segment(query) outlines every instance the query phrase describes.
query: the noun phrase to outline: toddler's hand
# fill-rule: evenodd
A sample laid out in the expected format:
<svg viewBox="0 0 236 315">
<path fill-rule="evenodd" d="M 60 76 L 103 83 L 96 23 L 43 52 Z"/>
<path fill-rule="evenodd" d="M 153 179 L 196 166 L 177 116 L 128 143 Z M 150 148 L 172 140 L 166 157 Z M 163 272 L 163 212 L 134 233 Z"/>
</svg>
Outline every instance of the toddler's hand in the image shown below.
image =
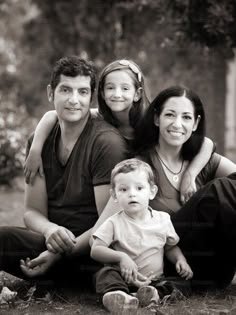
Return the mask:
<svg viewBox="0 0 236 315">
<path fill-rule="evenodd" d="M 187 280 L 191 279 L 193 276 L 193 272 L 191 268 L 187 262 L 186 260 L 178 260 L 176 263 L 176 270 L 177 272 L 181 277 L 186 279 Z"/>
<path fill-rule="evenodd" d="M 149 285 L 152 281 L 154 277 L 155 276 L 151 275 L 147 277 L 144 276 L 138 272 L 137 275 L 137 276 L 136 280 L 132 280 L 129 284 L 134 286 L 138 288 L 140 288 L 140 287 Z"/>
<path fill-rule="evenodd" d="M 137 270 L 138 270 L 137 266 L 131 258 L 126 254 L 124 254 L 121 259 L 120 262 L 120 264 L 121 274 L 124 279 L 127 283 L 131 283 L 129 282 L 134 281 L 137 279 Z"/>
</svg>

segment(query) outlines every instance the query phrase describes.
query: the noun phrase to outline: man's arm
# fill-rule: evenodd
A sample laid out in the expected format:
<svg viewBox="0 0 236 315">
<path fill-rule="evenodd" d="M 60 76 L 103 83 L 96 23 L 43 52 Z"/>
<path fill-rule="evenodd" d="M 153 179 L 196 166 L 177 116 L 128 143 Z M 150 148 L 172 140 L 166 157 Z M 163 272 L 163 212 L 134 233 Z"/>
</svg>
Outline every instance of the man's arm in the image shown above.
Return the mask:
<svg viewBox="0 0 236 315">
<path fill-rule="evenodd" d="M 48 219 L 47 196 L 45 179 L 38 176 L 37 175 L 34 185 L 25 185 L 25 207 L 24 220 L 26 227 L 30 229 L 43 235 L 45 235 L 45 230 L 49 227 L 50 223 Z"/>
<path fill-rule="evenodd" d="M 33 185 L 26 185 L 25 190 L 25 209 L 24 220 L 26 227 L 33 231 L 37 232 L 41 234 L 45 237 L 47 247 L 49 251 L 55 252 L 60 252 L 60 253 L 71 250 L 74 245 L 74 240 L 75 238 L 72 232 L 63 227 L 59 226 L 54 223 L 49 221 L 48 217 L 47 196 L 46 186 L 45 179 L 37 175 L 35 181 Z"/>
<path fill-rule="evenodd" d="M 92 235 L 97 229 L 105 220 L 106 219 L 117 212 L 121 210 L 110 195 L 110 185 L 100 185 L 94 187 L 95 200 L 97 208 L 98 215 L 99 217 L 94 227 L 84 233 L 76 238 L 76 244 L 73 249 L 71 253 L 73 255 L 78 255 L 78 253 L 83 252 L 90 252 L 90 245 L 88 244 L 92 243 L 92 239 L 91 237 Z"/>
<path fill-rule="evenodd" d="M 37 176 L 33 185 L 26 185 L 25 202 L 26 211 L 24 217 L 26 226 L 31 229 L 44 235 L 46 229 L 59 227 L 48 220 L 47 199 L 46 187 L 44 178 Z M 93 231 L 97 229 L 109 216 L 120 210 L 111 197 L 109 200 L 110 192 L 110 185 L 94 186 L 95 199 L 98 213 L 100 216 L 95 226 L 77 237 L 71 248 L 67 253 L 69 255 L 81 255 L 86 253 L 90 253 L 91 249 L 89 243 Z M 21 260 L 21 268 L 24 274 L 30 277 L 35 277 L 44 274 L 60 257 L 57 252 L 52 253 L 52 250 L 41 253 L 39 256 L 32 260 L 28 259 L 25 261 Z"/>
<path fill-rule="evenodd" d="M 26 226 L 32 230 L 45 235 L 45 230 L 49 230 L 54 228 L 57 230 L 58 226 L 48 220 L 47 201 L 47 195 L 45 181 L 45 180 L 37 175 L 33 185 L 26 185 L 25 194 L 25 205 L 26 211 L 24 217 Z M 39 276 L 47 272 L 50 267 L 62 257 L 56 251 L 52 252 L 51 250 L 42 252 L 39 256 L 31 260 L 28 257 L 25 261 L 21 259 L 21 268 L 24 274 L 30 277 L 34 277 Z M 71 250 L 66 252 L 69 255 L 80 255 L 90 253 L 91 249 L 89 243 L 92 233 L 92 228 L 76 238 L 72 245 Z M 110 185 L 103 185 L 94 187 L 95 197 L 98 213 L 99 214 L 101 213 L 109 198 Z"/>
</svg>

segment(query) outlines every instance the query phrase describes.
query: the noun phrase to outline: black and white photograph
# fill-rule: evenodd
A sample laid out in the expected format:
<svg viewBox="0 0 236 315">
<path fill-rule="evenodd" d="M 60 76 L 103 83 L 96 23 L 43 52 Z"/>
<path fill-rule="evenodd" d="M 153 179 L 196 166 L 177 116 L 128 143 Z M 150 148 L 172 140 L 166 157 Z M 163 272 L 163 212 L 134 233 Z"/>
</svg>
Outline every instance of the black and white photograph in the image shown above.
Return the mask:
<svg viewBox="0 0 236 315">
<path fill-rule="evenodd" d="M 209 315 L 236 314 L 236 54 L 236 0 L 0 0 L 0 315 L 73 315 L 156 315 Z"/>
</svg>

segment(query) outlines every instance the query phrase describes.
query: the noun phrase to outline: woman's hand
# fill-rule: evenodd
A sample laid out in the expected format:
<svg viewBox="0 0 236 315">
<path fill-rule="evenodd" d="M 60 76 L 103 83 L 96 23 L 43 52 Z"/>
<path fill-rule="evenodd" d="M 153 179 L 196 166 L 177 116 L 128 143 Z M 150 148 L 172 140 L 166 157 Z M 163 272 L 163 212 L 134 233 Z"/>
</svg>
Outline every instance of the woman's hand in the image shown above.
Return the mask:
<svg viewBox="0 0 236 315">
<path fill-rule="evenodd" d="M 28 156 L 25 162 L 24 166 L 24 170 L 25 180 L 27 184 L 33 184 L 37 173 L 37 171 L 42 178 L 44 175 L 42 159 L 40 154 L 34 151 L 30 151 Z"/>
<path fill-rule="evenodd" d="M 137 278 L 137 274 L 138 270 L 137 266 L 131 258 L 126 254 L 124 254 L 121 259 L 120 262 L 120 264 L 121 274 L 125 281 L 125 282 L 129 283 L 136 280 Z"/>
<path fill-rule="evenodd" d="M 192 176 L 190 172 L 186 171 L 183 176 L 180 187 L 180 200 L 182 204 L 185 204 L 192 196 L 197 190 L 194 176 Z"/>
<path fill-rule="evenodd" d="M 183 278 L 185 278 L 187 280 L 191 279 L 193 276 L 193 272 L 191 268 L 185 259 L 179 259 L 176 263 L 176 265 L 175 265 L 177 273 Z"/>
<path fill-rule="evenodd" d="M 27 258 L 24 260 L 20 260 L 20 267 L 23 273 L 30 278 L 39 276 L 44 275 L 55 262 L 61 258 L 61 254 L 55 254 L 51 252 L 47 251 L 43 251 L 39 256 L 34 259 Z"/>
</svg>

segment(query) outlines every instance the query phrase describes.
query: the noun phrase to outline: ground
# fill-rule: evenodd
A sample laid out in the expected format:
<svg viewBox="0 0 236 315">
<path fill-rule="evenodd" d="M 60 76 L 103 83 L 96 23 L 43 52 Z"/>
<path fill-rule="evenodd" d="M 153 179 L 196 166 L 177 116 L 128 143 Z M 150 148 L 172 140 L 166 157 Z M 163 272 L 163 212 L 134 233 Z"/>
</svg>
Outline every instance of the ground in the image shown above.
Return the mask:
<svg viewBox="0 0 236 315">
<path fill-rule="evenodd" d="M 11 288 L 19 292 L 14 303 L 0 303 L 0 314 L 3 315 L 55 315 L 59 313 L 63 315 L 103 315 L 108 314 L 103 308 L 99 299 L 91 290 L 73 289 L 54 289 L 52 286 L 44 288 L 40 291 L 39 288 L 32 285 L 28 285 L 24 287 Z M 138 313 L 140 315 L 152 314 L 161 315 L 218 315 L 229 314 L 236 315 L 236 285 L 233 284 L 223 292 L 209 292 L 203 295 L 194 295 L 193 297 L 173 303 L 167 303 L 159 307 L 155 307 L 151 309 L 140 309 Z M 23 194 L 24 184 L 22 179 L 19 179 L 14 182 L 13 188 L 5 186 L 0 186 L 0 225 L 10 225 L 23 226 L 22 213 L 23 215 L 23 202 L 24 198 Z"/>
</svg>

